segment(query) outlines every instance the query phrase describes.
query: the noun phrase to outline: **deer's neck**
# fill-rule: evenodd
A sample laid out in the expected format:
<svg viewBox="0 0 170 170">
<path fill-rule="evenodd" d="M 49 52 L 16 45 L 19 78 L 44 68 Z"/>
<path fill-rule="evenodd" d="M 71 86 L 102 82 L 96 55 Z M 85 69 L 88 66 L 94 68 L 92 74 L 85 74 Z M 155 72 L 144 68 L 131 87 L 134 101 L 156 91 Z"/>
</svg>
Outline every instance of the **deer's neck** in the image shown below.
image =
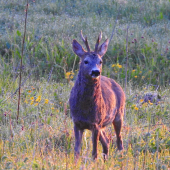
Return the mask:
<svg viewBox="0 0 170 170">
<path fill-rule="evenodd" d="M 80 74 L 79 75 L 78 80 L 79 88 L 80 86 L 79 92 L 81 96 L 82 98 L 83 96 L 83 100 L 91 100 L 95 102 L 96 102 L 96 100 L 101 98 L 102 95 L 101 90 L 101 80 L 100 76 L 98 79 L 89 79 Z"/>
</svg>

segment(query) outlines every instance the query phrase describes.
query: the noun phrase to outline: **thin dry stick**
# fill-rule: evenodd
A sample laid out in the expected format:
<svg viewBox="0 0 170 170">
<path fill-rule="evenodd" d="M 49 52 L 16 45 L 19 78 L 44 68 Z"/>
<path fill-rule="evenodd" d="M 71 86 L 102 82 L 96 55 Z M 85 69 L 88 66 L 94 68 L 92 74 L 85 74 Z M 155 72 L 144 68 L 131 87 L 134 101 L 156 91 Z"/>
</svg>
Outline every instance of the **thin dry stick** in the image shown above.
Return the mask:
<svg viewBox="0 0 170 170">
<path fill-rule="evenodd" d="M 126 94 L 127 80 L 127 74 L 128 60 L 128 33 L 129 25 L 127 26 L 127 30 L 126 43 L 126 65 L 125 78 L 125 96 Z M 125 108 L 124 115 L 125 121 L 126 119 L 126 110 Z"/>
<path fill-rule="evenodd" d="M 113 37 L 116 26 L 118 20 L 118 16 L 121 8 L 120 6 L 119 8 L 115 22 L 112 32 L 108 45 L 108 47 Z"/>
<path fill-rule="evenodd" d="M 20 68 L 19 83 L 19 92 L 18 96 L 19 94 L 18 98 L 18 102 L 17 117 L 17 124 L 18 122 L 19 117 L 20 105 L 20 100 L 21 86 L 22 72 L 22 64 L 23 54 L 25 41 L 26 31 L 27 18 L 28 6 L 28 0 L 27 1 L 26 9 L 25 13 L 26 11 L 25 17 L 25 21 L 24 34 L 22 44 L 22 52 L 20 62 Z"/>
</svg>

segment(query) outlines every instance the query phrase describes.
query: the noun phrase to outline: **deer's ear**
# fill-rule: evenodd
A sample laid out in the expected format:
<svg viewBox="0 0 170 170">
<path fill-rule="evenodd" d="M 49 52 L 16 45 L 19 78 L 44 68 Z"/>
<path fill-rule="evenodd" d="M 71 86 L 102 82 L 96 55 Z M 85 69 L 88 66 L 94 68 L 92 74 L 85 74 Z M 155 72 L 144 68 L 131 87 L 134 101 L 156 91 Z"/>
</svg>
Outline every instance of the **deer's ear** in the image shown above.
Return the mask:
<svg viewBox="0 0 170 170">
<path fill-rule="evenodd" d="M 98 53 L 101 57 L 104 56 L 105 52 L 106 53 L 108 46 L 109 40 L 107 38 L 104 43 L 99 47 L 98 52 Z"/>
<path fill-rule="evenodd" d="M 86 52 L 80 44 L 75 40 L 74 41 L 73 39 L 72 46 L 74 53 L 80 57 L 84 56 L 85 52 Z"/>
</svg>

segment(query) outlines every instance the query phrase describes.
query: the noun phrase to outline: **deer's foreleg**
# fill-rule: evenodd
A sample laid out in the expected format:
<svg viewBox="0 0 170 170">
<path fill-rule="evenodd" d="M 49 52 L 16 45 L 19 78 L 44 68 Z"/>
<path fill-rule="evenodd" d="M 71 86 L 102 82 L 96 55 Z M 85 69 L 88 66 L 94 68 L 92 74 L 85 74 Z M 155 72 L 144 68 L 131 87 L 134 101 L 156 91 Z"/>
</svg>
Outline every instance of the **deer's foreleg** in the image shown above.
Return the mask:
<svg viewBox="0 0 170 170">
<path fill-rule="evenodd" d="M 78 158 L 79 158 L 81 145 L 82 138 L 83 132 L 83 130 L 78 129 L 78 128 L 75 124 L 74 126 L 75 140 L 75 149 L 74 147 L 75 154 L 75 158 L 76 162 Z"/>
<path fill-rule="evenodd" d="M 98 144 L 100 133 L 99 129 L 96 127 L 92 130 L 92 136 L 93 148 L 92 155 L 94 160 L 97 159 L 97 152 Z"/>
</svg>

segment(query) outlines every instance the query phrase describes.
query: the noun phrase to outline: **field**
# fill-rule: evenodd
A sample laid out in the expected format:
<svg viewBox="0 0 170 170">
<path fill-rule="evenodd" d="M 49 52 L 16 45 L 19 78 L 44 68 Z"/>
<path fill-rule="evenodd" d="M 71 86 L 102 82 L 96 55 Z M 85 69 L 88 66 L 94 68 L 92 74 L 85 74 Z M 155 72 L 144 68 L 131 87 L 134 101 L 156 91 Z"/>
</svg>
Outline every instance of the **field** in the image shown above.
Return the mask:
<svg viewBox="0 0 170 170">
<path fill-rule="evenodd" d="M 104 169 L 141 170 L 145 169 L 152 170 L 166 170 L 170 169 L 170 60 L 170 0 L 154 0 L 150 1 L 142 0 L 35 0 L 29 0 L 25 42 L 23 46 L 23 37 L 25 29 L 26 4 L 26 0 L 1 0 L 0 3 L 0 169 L 79 169 L 84 170 L 97 169 Z M 79 67 L 79 58 L 73 53 L 71 45 L 72 40 L 76 39 L 83 44 L 80 37 L 81 29 L 88 38 L 91 47 L 93 48 L 98 35 L 102 30 L 103 34 L 103 41 L 108 38 L 113 34 L 107 53 L 104 57 L 103 70 L 102 74 L 108 77 L 115 79 L 123 88 L 126 94 L 126 112 L 124 124 L 122 131 L 124 146 L 124 150 L 119 152 L 116 147 L 116 139 L 113 127 L 109 126 L 107 131 L 110 141 L 109 159 L 105 162 L 103 161 L 102 148 L 99 144 L 98 159 L 94 162 L 92 158 L 92 149 L 91 134 L 88 130 L 84 133 L 82 145 L 81 156 L 77 164 L 74 163 L 74 132 L 68 102 L 70 91 L 74 84 Z M 21 70 L 21 75 L 20 108 L 18 116 L 18 94 L 20 75 Z M 22 67 L 20 68 L 20 61 L 22 57 Z M 22 56 L 22 45 L 24 49 Z"/>
</svg>

